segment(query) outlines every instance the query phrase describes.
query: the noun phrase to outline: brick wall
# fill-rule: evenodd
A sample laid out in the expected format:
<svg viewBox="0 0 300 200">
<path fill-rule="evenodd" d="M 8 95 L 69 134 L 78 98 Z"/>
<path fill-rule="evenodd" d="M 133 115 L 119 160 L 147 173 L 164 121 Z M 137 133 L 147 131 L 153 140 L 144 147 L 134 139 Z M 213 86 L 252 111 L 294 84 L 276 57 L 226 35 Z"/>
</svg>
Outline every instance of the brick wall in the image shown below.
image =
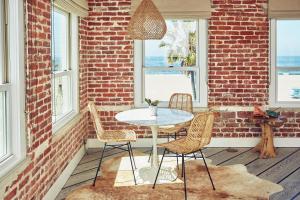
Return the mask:
<svg viewBox="0 0 300 200">
<path fill-rule="evenodd" d="M 217 119 L 214 128 L 214 137 L 256 137 L 260 135 L 260 128 L 253 125 L 248 118 L 251 112 L 242 110 L 254 104 L 266 105 L 268 101 L 268 60 L 269 24 L 263 5 L 268 2 L 265 0 L 213 0 L 213 5 L 215 9 L 209 22 L 209 47 L 208 51 L 209 83 L 209 106 L 239 106 L 232 110 L 223 111 Z M 41 0 L 25 0 L 27 22 L 26 59 L 26 97 L 27 125 L 29 140 L 27 155 L 31 160 L 25 170 L 21 172 L 13 183 L 6 186 L 5 191 L 5 200 L 14 199 L 41 199 L 56 180 L 83 143 L 89 129 L 90 137 L 94 137 L 93 127 L 88 126 L 88 114 L 84 114 L 77 124 L 66 134 L 57 139 L 52 134 L 51 111 L 51 75 L 50 40 L 51 33 L 50 2 Z M 97 105 L 107 109 L 99 112 L 105 129 L 129 128 L 137 131 L 140 137 L 149 137 L 149 130 L 144 127 L 127 126 L 126 124 L 117 123 L 114 117 L 116 113 L 112 107 L 133 106 L 134 95 L 133 90 L 134 83 L 133 70 L 133 43 L 126 34 L 126 28 L 130 19 L 129 11 L 130 7 L 130 0 L 89 0 L 90 13 L 88 18 L 80 20 L 80 110 L 83 111 L 86 107 L 88 100 L 95 101 Z M 288 116 L 288 122 L 274 133 L 277 137 L 300 137 L 300 112 L 282 111 L 282 114 Z M 46 147 L 39 153 L 45 143 Z M 108 106 L 112 106 L 110 110 Z"/>
<path fill-rule="evenodd" d="M 89 34 L 88 47 L 89 45 L 89 61 L 88 84 L 89 100 L 97 102 L 97 105 L 110 105 L 114 106 L 123 105 L 132 105 L 134 96 L 133 95 L 133 70 L 134 70 L 132 61 L 133 55 L 133 41 L 128 38 L 126 28 L 130 19 L 130 17 L 128 13 L 130 5 L 130 0 L 106 1 L 90 0 L 89 5 L 91 11 L 88 18 Z"/>
<path fill-rule="evenodd" d="M 28 20 L 26 24 L 26 49 L 25 53 L 26 57 L 26 104 L 27 118 L 26 123 L 28 132 L 27 157 L 30 160 L 24 171 L 20 172 L 15 180 L 10 184 L 5 186 L 4 200 L 17 199 L 41 199 L 60 175 L 82 145 L 87 133 L 88 113 L 83 114 L 76 125 L 70 128 L 67 133 L 59 137 L 54 137 L 52 132 L 51 105 L 51 53 L 50 49 L 51 43 L 51 34 L 50 23 L 51 25 L 50 1 L 38 0 L 33 1 L 29 0 L 24 1 L 24 10 L 29 11 L 25 13 Z M 83 111 L 87 104 L 87 67 L 88 63 L 87 56 L 87 21 L 80 19 L 80 65 L 79 69 L 80 95 L 80 110 Z"/>
<path fill-rule="evenodd" d="M 208 56 L 209 60 L 208 64 L 209 70 L 209 105 L 227 105 L 251 106 L 254 104 L 266 104 L 268 100 L 268 71 L 269 23 L 266 11 L 262 6 L 268 1 L 256 0 L 217 0 L 213 2 L 215 9 L 209 22 L 209 51 Z"/>
<path fill-rule="evenodd" d="M 211 17 L 208 21 L 209 25 L 208 29 L 209 35 L 208 42 L 209 46 L 208 53 L 209 89 L 208 102 L 209 106 L 235 106 L 234 110 L 229 108 L 222 111 L 214 126 L 214 137 L 256 137 L 260 135 L 261 129 L 249 121 L 250 112 L 245 110 L 254 105 L 268 105 L 269 73 L 268 69 L 269 63 L 269 23 L 266 11 L 267 0 L 212 0 L 214 10 Z M 91 12 L 88 19 L 90 31 L 89 35 L 90 59 L 88 73 L 88 84 L 89 100 L 95 101 L 98 106 L 115 106 L 126 105 L 133 106 L 133 69 L 134 71 L 132 56 L 133 43 L 126 35 L 126 28 L 130 19 L 129 11 L 130 7 L 130 0 L 107 0 L 103 1 L 89 0 L 89 4 Z M 112 108 L 104 110 L 99 113 L 103 122 L 105 129 L 115 129 L 132 128 L 142 137 L 152 136 L 146 127 L 136 127 L 116 122 L 114 117 L 117 112 L 113 112 Z M 293 112 L 288 115 L 288 121 L 284 127 L 276 130 L 276 136 L 285 137 L 300 137 L 299 112 Z M 91 125 L 89 137 L 95 138 L 94 130 Z"/>
</svg>

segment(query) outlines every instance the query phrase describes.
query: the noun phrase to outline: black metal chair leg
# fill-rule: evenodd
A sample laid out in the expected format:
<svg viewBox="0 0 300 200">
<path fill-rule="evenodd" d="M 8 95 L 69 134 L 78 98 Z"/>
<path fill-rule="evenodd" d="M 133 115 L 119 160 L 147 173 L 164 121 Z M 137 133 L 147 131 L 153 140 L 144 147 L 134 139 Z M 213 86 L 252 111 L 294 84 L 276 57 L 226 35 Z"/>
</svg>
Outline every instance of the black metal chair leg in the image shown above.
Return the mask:
<svg viewBox="0 0 300 200">
<path fill-rule="evenodd" d="M 181 176 L 182 178 L 184 174 L 184 168 L 182 167 Z M 184 160 L 184 156 L 182 159 L 183 159 L 182 165 L 183 165 Z"/>
<path fill-rule="evenodd" d="M 184 154 L 182 154 L 182 167 L 183 171 L 184 183 L 184 188 L 185 196 L 185 200 L 187 200 L 187 195 L 186 182 L 186 178 L 185 167 Z"/>
<path fill-rule="evenodd" d="M 176 154 L 177 168 L 179 172 L 179 163 L 178 156 L 180 156 L 176 153 Z M 177 135 L 177 134 L 175 133 L 174 138 L 176 141 Z"/>
<path fill-rule="evenodd" d="M 102 151 L 100 159 L 96 173 L 96 175 L 93 182 L 93 186 L 95 186 L 95 184 L 98 174 L 102 161 L 106 146 L 106 144 L 105 142 L 104 147 Z"/>
<path fill-rule="evenodd" d="M 129 145 L 132 159 L 135 169 L 137 169 L 136 164 L 135 162 L 133 153 L 131 144 L 129 141 Z"/>
<path fill-rule="evenodd" d="M 194 152 L 193 154 L 195 161 L 197 158 Z"/>
<path fill-rule="evenodd" d="M 131 156 L 130 148 L 130 144 L 128 143 L 127 142 L 129 156 L 130 158 L 131 165 L 134 179 L 135 185 L 137 185 L 134 171 L 134 168 Z"/>
<path fill-rule="evenodd" d="M 207 164 L 203 155 L 202 151 L 200 150 L 201 155 L 203 159 L 205 166 L 209 176 L 213 189 L 214 191 L 215 189 L 215 187 L 212 179 L 208 168 L 207 165 Z"/>
<path fill-rule="evenodd" d="M 179 172 L 179 163 L 178 154 L 176 154 L 177 167 L 177 168 Z"/>
<path fill-rule="evenodd" d="M 164 157 L 166 152 L 166 149 L 164 149 L 163 155 L 160 163 L 156 177 L 152 188 L 154 189 L 156 184 L 157 180 L 160 170 L 161 166 L 163 162 Z"/>
</svg>

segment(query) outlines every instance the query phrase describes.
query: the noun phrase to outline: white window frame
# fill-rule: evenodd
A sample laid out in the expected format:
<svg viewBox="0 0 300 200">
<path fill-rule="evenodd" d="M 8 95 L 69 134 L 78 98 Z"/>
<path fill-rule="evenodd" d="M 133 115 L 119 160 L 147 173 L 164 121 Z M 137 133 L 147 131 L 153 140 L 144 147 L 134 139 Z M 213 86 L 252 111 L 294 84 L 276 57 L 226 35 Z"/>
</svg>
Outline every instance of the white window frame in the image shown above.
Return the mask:
<svg viewBox="0 0 300 200">
<path fill-rule="evenodd" d="M 151 70 L 165 70 L 184 71 L 188 70 L 195 71 L 197 76 L 196 90 L 198 95 L 197 100 L 193 102 L 193 107 L 207 107 L 208 103 L 208 89 L 207 76 L 208 78 L 207 71 L 207 62 L 208 54 L 207 50 L 208 44 L 208 25 L 206 19 L 198 19 L 198 28 L 197 33 L 198 33 L 197 56 L 197 62 L 195 67 L 186 67 L 183 69 L 178 67 L 168 68 L 164 67 L 156 68 L 155 69 L 151 68 Z M 134 43 L 134 101 L 135 107 L 146 107 L 147 105 L 144 99 L 144 91 L 145 86 L 144 79 L 144 73 L 147 69 L 143 67 L 144 63 L 143 64 L 144 54 L 144 42 L 140 40 L 135 40 Z M 159 103 L 159 107 L 167 107 L 169 102 L 164 101 Z M 177 17 L 172 18 L 167 19 L 181 19 Z M 194 17 L 190 19 L 195 19 Z"/>
<path fill-rule="evenodd" d="M 277 20 L 275 19 L 271 19 L 270 22 L 270 43 L 269 41 L 270 57 L 269 80 L 270 84 L 269 93 L 269 105 L 272 107 L 280 107 L 295 108 L 300 107 L 300 100 L 296 102 L 292 101 L 278 101 L 277 94 L 277 87 L 278 83 L 277 78 L 277 71 L 278 67 L 276 67 L 277 49 L 276 38 L 277 40 Z M 288 67 L 284 67 L 283 66 L 284 70 L 288 70 L 293 69 L 291 70 L 299 69 L 300 71 L 300 66 L 298 67 L 294 67 L 290 68 Z"/>
<path fill-rule="evenodd" d="M 62 128 L 76 116 L 79 112 L 79 84 L 78 86 L 79 75 L 78 71 L 79 67 L 78 68 L 79 63 L 78 58 L 79 60 L 79 44 L 78 39 L 79 41 L 78 26 L 78 17 L 76 14 L 68 12 L 60 8 L 54 7 L 55 10 L 61 11 L 65 13 L 68 13 L 69 22 L 69 26 L 68 28 L 69 32 L 68 51 L 68 65 L 69 69 L 66 71 L 56 72 L 52 72 L 52 76 L 51 79 L 67 75 L 70 79 L 71 80 L 70 89 L 71 94 L 70 97 L 70 103 L 72 108 L 70 112 L 66 113 L 63 117 L 53 123 L 52 129 L 54 134 L 60 130 Z M 52 94 L 53 96 L 54 92 L 52 89 Z"/>
<path fill-rule="evenodd" d="M 23 1 L 19 0 L 8 0 L 10 1 L 5 1 L 6 3 L 7 28 L 7 39 L 6 60 L 8 84 L 0 85 L 0 91 L 7 91 L 7 108 L 8 114 L 7 118 L 8 134 L 8 151 L 9 155 L 3 160 L 0 161 L 0 177 L 2 177 L 18 164 L 26 158 L 26 144 L 25 121 L 25 94 L 24 55 L 24 30 Z"/>
</svg>

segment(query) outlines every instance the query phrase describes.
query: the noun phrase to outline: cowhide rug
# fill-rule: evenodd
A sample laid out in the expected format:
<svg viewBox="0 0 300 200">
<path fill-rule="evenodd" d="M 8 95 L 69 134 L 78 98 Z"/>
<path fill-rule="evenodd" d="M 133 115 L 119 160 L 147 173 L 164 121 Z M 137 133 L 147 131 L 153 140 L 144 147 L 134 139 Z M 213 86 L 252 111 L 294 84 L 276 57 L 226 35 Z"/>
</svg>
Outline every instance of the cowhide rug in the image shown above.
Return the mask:
<svg viewBox="0 0 300 200">
<path fill-rule="evenodd" d="M 204 165 L 201 159 L 197 160 L 189 159 L 186 163 L 186 168 L 188 200 L 216 200 L 220 199 L 233 200 L 259 200 L 268 199 L 271 194 L 284 190 L 280 185 L 259 178 L 247 172 L 246 166 L 240 164 L 228 166 L 219 166 L 209 165 L 209 169 L 212 177 L 215 184 L 216 190 L 213 190 L 207 173 Z M 184 190 L 181 175 L 180 177 L 181 168 L 178 169 L 179 176 L 176 181 L 165 184 L 157 184 L 154 190 L 149 182 L 142 183 L 139 177 L 139 169 L 136 170 L 136 176 L 138 180 L 138 185 L 134 185 L 133 178 L 130 165 L 128 164 L 129 160 L 126 153 L 118 156 L 104 161 L 101 167 L 101 176 L 99 176 L 95 186 L 83 186 L 76 189 L 67 196 L 67 200 L 149 200 L 153 200 L 159 199 L 166 200 L 180 200 L 184 199 Z M 138 169 L 142 165 L 147 164 L 147 156 L 136 156 L 140 154 L 135 152 L 135 158 Z M 176 159 L 171 161 L 166 159 L 166 166 L 172 162 L 172 166 L 176 166 Z M 126 167 L 122 166 L 126 160 Z"/>
</svg>

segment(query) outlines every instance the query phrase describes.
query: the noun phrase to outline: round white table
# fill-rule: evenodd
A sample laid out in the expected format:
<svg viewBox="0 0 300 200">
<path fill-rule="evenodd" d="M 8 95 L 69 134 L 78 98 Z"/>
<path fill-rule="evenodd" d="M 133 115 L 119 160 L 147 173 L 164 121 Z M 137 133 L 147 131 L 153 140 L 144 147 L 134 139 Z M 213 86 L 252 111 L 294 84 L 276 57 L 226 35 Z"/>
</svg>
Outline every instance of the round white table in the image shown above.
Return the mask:
<svg viewBox="0 0 300 200">
<path fill-rule="evenodd" d="M 186 122 L 192 120 L 193 116 L 193 114 L 185 111 L 175 109 L 163 108 L 158 108 L 157 116 L 152 116 L 149 108 L 142 108 L 140 109 L 133 109 L 125 111 L 118 113 L 115 117 L 118 121 L 140 126 L 148 126 L 151 128 L 153 141 L 153 150 L 151 162 L 151 167 L 157 169 L 159 164 L 157 152 L 157 142 L 158 128 L 159 126 L 174 125 Z"/>
</svg>

